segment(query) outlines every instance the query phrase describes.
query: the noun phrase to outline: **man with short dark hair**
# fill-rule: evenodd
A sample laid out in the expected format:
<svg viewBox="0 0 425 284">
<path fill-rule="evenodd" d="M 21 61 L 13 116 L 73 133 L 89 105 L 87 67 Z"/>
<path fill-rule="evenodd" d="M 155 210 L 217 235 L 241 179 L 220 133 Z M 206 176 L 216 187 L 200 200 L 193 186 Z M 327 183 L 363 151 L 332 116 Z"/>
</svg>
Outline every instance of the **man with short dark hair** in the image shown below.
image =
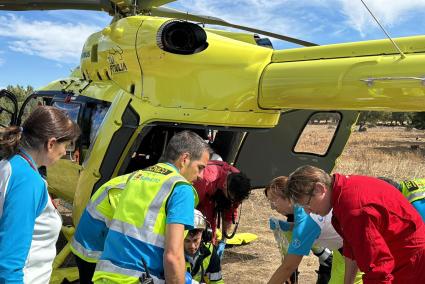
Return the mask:
<svg viewBox="0 0 425 284">
<path fill-rule="evenodd" d="M 160 163 L 142 170 L 138 171 L 131 175 L 126 184 L 114 213 L 105 242 L 104 250 L 97 264 L 93 279 L 94 283 L 139 283 L 139 280 L 145 281 L 149 275 L 155 283 L 182 284 L 185 280 L 185 264 L 183 244 L 184 238 L 184 230 L 193 228 L 194 219 L 193 212 L 197 197 L 196 191 L 190 183 L 201 177 L 210 155 L 210 147 L 196 134 L 189 131 L 183 131 L 173 136 L 168 144 Z"/>
<path fill-rule="evenodd" d="M 194 186 L 198 192 L 199 202 L 197 209 L 201 211 L 211 225 L 213 232 L 213 243 L 217 244 L 216 235 L 216 229 L 222 221 L 223 236 L 223 240 L 219 245 L 219 254 L 222 255 L 225 245 L 224 239 L 231 228 L 232 224 L 234 224 L 237 217 L 237 210 L 242 201 L 248 198 L 251 190 L 250 179 L 236 168 L 223 161 L 210 161 L 204 171 L 203 177 L 194 182 Z"/>
<path fill-rule="evenodd" d="M 209 226 L 201 212 L 195 209 L 194 215 L 194 229 L 190 230 L 184 240 L 184 247 L 186 263 L 186 271 L 191 274 L 192 279 L 200 283 L 223 284 L 221 269 L 221 262 L 219 256 L 218 256 L 216 247 L 211 242 L 211 234 L 208 233 Z"/>
</svg>

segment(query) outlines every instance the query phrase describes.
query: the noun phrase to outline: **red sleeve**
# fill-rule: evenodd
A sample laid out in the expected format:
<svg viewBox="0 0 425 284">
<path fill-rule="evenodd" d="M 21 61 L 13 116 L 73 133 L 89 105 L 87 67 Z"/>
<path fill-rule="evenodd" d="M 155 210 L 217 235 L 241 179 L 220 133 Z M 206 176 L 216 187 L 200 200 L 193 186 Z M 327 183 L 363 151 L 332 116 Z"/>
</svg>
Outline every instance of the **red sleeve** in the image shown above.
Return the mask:
<svg viewBox="0 0 425 284">
<path fill-rule="evenodd" d="M 383 212 L 378 212 L 377 208 L 369 207 L 364 208 L 352 211 L 348 216 L 356 219 L 356 223 L 346 219 L 343 228 L 343 233 L 345 238 L 344 243 L 344 255 L 355 259 L 360 270 L 365 273 L 363 279 L 363 284 L 383 284 L 392 283 L 393 277 L 391 273 L 394 268 L 394 259 L 384 239 L 379 230 L 379 226 L 383 217 Z"/>
<path fill-rule="evenodd" d="M 344 239 L 343 242 L 343 254 L 344 256 L 349 258 L 353 260 L 354 260 L 354 255 L 352 249 L 352 248 L 348 242 Z"/>
</svg>

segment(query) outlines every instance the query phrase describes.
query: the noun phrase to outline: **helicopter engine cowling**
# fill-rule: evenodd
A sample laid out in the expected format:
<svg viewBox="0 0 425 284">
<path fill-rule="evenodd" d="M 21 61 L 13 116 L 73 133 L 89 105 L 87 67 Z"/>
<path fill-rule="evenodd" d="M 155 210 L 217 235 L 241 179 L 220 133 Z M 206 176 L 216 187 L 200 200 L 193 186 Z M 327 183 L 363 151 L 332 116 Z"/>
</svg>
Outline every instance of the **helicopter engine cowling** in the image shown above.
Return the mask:
<svg viewBox="0 0 425 284">
<path fill-rule="evenodd" d="M 172 21 L 165 22 L 160 28 L 157 35 L 157 43 L 160 48 L 165 51 L 172 53 L 185 55 L 192 54 L 199 52 L 203 50 L 208 46 L 207 39 L 207 35 L 204 29 L 197 25 L 193 23 L 183 21 L 175 20 L 170 20 Z"/>
</svg>

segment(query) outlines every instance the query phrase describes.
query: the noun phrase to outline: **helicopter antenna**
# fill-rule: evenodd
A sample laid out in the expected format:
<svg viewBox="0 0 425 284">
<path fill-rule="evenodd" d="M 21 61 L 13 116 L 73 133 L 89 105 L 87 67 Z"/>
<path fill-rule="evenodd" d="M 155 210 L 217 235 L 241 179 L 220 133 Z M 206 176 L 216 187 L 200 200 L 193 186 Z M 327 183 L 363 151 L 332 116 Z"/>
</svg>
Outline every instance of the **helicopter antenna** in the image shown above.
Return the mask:
<svg viewBox="0 0 425 284">
<path fill-rule="evenodd" d="M 371 15 L 376 22 L 392 43 L 400 55 L 402 59 L 406 57 L 404 53 L 403 53 L 399 47 L 390 36 L 383 26 L 381 25 L 379 21 L 372 12 L 367 5 L 363 0 L 360 0 L 367 10 Z"/>
<path fill-rule="evenodd" d="M 138 0 L 134 0 L 133 9 L 133 15 L 137 15 L 138 13 L 137 9 L 138 5 Z"/>
</svg>

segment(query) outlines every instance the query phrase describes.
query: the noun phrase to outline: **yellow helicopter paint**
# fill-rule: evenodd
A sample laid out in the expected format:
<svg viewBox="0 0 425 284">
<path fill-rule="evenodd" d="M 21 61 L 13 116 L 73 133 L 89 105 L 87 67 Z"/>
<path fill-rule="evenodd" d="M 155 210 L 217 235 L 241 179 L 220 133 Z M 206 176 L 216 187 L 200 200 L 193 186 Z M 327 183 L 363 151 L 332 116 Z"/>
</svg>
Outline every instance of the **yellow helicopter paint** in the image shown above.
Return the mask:
<svg viewBox="0 0 425 284">
<path fill-rule="evenodd" d="M 224 136 L 223 141 L 229 144 L 226 160 L 234 163 L 247 138 L 258 132 L 272 130 L 280 127 L 280 123 L 294 123 L 282 120 L 282 113 L 291 115 L 294 109 L 336 111 L 350 110 L 425 111 L 424 85 L 425 47 L 425 36 L 394 39 L 405 55 L 397 53 L 389 40 L 370 41 L 298 48 L 278 51 L 257 44 L 253 34 L 205 29 L 206 46 L 189 54 L 180 54 L 164 49 L 162 41 L 165 27 L 177 19 L 151 16 L 162 12 L 156 7 L 171 1 L 138 1 L 139 7 L 132 7 L 132 1 L 115 1 L 115 9 L 99 5 L 100 9 L 110 13 L 119 10 L 111 24 L 88 38 L 81 53 L 80 68 L 73 71 L 69 77 L 53 82 L 42 88 L 35 94 L 46 98 L 45 103 L 52 103 L 57 96 L 64 104 L 80 101 L 82 107 L 88 108 L 94 101 L 107 108 L 106 114 L 92 139 L 78 149 L 78 154 L 82 157 L 80 163 L 67 159 L 47 169 L 49 191 L 73 203 L 73 220 L 76 225 L 92 193 L 106 180 L 122 173 L 126 165 L 146 154 L 139 148 L 151 133 L 161 138 L 150 144 L 166 142 L 175 127 L 194 129 L 214 129 L 213 134 L 234 130 L 238 132 L 227 141 Z M 330 165 L 330 170 L 345 145 L 356 117 L 356 112 L 344 112 L 350 118 L 344 127 L 344 136 L 334 138 L 330 153 L 325 153 L 323 161 Z M 61 270 L 60 266 L 70 251 L 65 245 L 55 261 L 54 283 L 60 283 L 62 279 L 75 280 L 76 269 Z M 49 1 L 37 1 L 36 5 L 20 5 L 16 0 L 0 7 L 22 10 L 50 7 Z M 289 156 L 298 158 L 302 162 L 318 163 L 320 156 L 298 155 L 292 151 Z M 66 7 L 79 8 L 87 5 L 93 8 L 90 3 L 73 6 L 73 1 L 57 1 Z M 91 123 L 84 117 L 82 127 L 85 134 Z M 69 238 L 73 230 L 63 227 L 63 232 Z M 338 148 L 337 153 L 331 153 L 333 148 Z M 77 151 L 71 150 L 70 157 Z M 309 119 L 300 115 L 300 119 Z"/>
</svg>

